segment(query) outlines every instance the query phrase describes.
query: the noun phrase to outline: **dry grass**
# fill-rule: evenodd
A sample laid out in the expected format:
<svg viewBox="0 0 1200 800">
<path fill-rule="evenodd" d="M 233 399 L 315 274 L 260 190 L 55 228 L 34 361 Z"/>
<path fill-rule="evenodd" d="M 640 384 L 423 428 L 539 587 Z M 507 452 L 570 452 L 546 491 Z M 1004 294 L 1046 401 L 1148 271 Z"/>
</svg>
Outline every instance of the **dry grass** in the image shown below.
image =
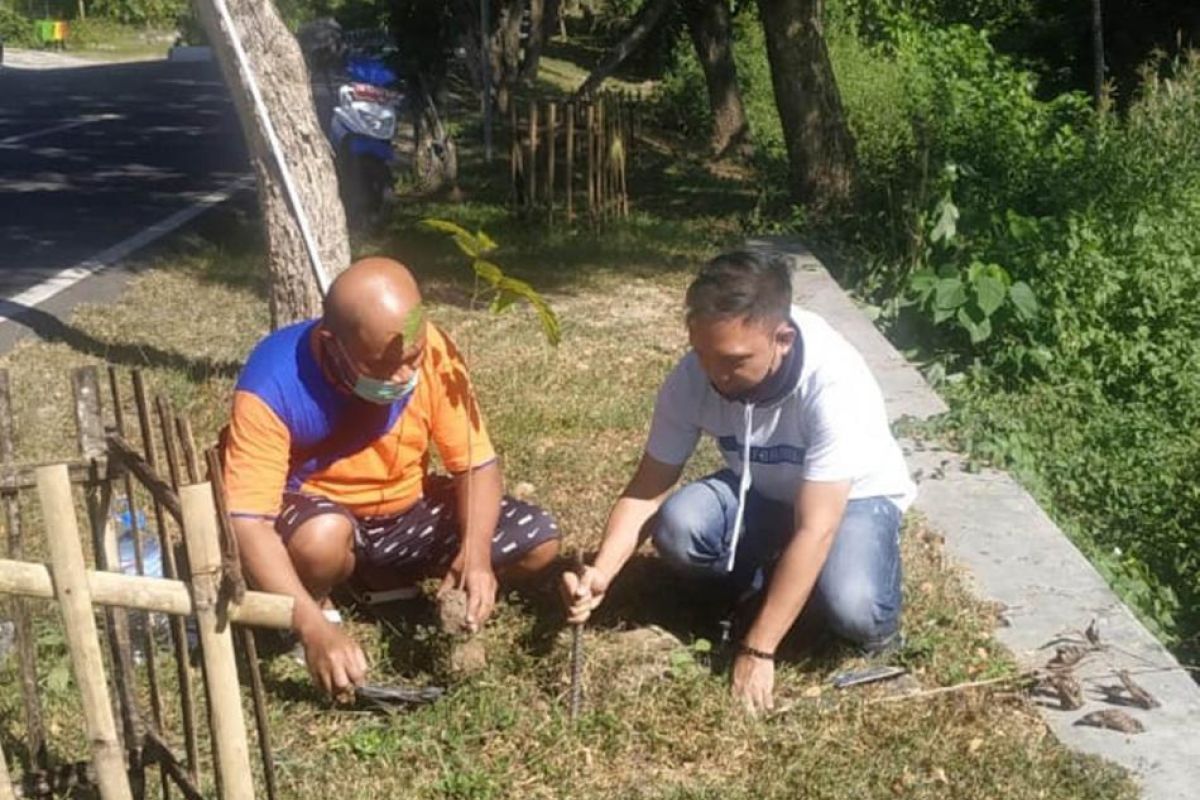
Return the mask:
<svg viewBox="0 0 1200 800">
<path fill-rule="evenodd" d="M 586 634 L 586 709 L 576 726 L 567 721 L 564 705 L 569 647 L 551 594 L 509 595 L 485 634 L 491 661 L 485 673 L 457 685 L 436 705 L 388 718 L 332 708 L 313 694 L 300 668 L 284 657 L 266 662 L 278 772 L 284 797 L 343 797 L 512 798 L 604 797 L 671 798 L 913 797 L 918 798 L 1113 798 L 1134 796 L 1130 782 L 1111 766 L 1069 753 L 1052 739 L 1025 698 L 984 691 L 870 706 L 883 687 L 837 693 L 825 683 L 830 674 L 857 662 L 837 648 L 802 652 L 779 671 L 779 701 L 790 710 L 766 720 L 748 719 L 730 704 L 725 677 L 711 668 L 698 642 L 714 637 L 703 596 L 664 572 L 647 556 L 634 563 Z M 450 210 L 430 205 L 408 209 L 382 249 L 401 255 L 421 273 L 438 303 L 433 313 L 471 354 L 474 376 L 510 485 L 522 480 L 559 517 L 569 548 L 594 548 L 609 505 L 640 453 L 655 389 L 685 345 L 679 306 L 689 267 L 720 241 L 710 227 L 640 220 L 600 236 L 540 236 L 511 226 L 487 207 L 466 207 L 457 218 L 483 223 L 506 246 L 496 260 L 545 288 L 563 320 L 563 343 L 555 350 L 542 343 L 531 315 L 519 311 L 496 318 L 460 306 L 469 293 L 453 250 L 413 229 L 413 219 Z M 13 374 L 22 459 L 70 455 L 73 448 L 67 369 L 109 358 L 146 369 L 149 383 L 190 414 L 202 439 L 213 437 L 229 400 L 235 366 L 268 326 L 251 238 L 246 248 L 197 243 L 163 255 L 116 304 L 80 310 L 61 341 L 28 343 L 0 361 Z M 926 687 L 1014 672 L 1012 661 L 990 638 L 991 614 L 968 596 L 943 558 L 939 539 L 910 519 L 905 540 L 908 645 L 900 657 Z M 350 622 L 369 650 L 377 682 L 448 682 L 421 602 L 383 626 L 362 617 Z M 55 755 L 75 759 L 85 752 L 70 684 L 61 680 L 65 656 L 49 605 L 39 618 L 45 699 L 53 722 Z M 0 740 L 11 755 L 23 735 L 12 661 L 0 667 Z M 622 631 L 654 622 L 680 638 L 649 662 L 631 649 Z M 696 474 L 716 463 L 707 449 L 690 469 Z M 226 216 L 217 226 L 226 236 L 235 221 Z"/>
</svg>

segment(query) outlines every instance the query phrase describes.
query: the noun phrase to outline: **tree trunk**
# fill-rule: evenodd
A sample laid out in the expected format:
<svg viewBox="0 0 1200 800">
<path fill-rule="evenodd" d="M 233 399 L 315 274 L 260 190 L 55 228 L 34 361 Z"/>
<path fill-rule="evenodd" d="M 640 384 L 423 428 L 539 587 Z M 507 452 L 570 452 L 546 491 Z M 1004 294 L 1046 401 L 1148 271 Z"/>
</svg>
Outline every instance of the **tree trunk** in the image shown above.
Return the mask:
<svg viewBox="0 0 1200 800">
<path fill-rule="evenodd" d="M 627 34 L 600 62 L 576 92 L 576 98 L 585 98 L 594 93 L 599 87 L 631 54 L 635 52 L 649 34 L 655 28 L 666 12 L 673 4 L 675 0 L 649 0 L 639 13 L 633 26 Z"/>
<path fill-rule="evenodd" d="M 847 124 L 822 31 L 823 0 L 757 0 L 765 36 L 775 98 L 783 129 L 789 162 L 792 198 L 819 215 L 850 202 L 855 164 L 854 143 Z"/>
<path fill-rule="evenodd" d="M 727 0 L 682 0 L 689 32 L 705 77 L 713 119 L 710 141 L 710 150 L 720 157 L 732 149 L 748 147 L 749 130 L 737 77 L 733 53 L 732 27 Z"/>
<path fill-rule="evenodd" d="M 520 27 L 522 12 L 522 3 L 518 0 L 507 0 L 495 3 L 496 19 L 496 27 L 490 38 L 490 55 L 491 75 L 495 89 L 495 97 L 497 109 L 500 114 L 507 114 L 513 87 L 519 75 L 520 59 Z"/>
<path fill-rule="evenodd" d="M 287 29 L 272 3 L 252 0 L 225 0 L 276 134 L 329 279 L 348 266 L 350 255 L 344 211 L 338 195 L 338 186 L 331 151 L 314 111 L 307 70 L 295 38 Z M 279 171 L 268 147 L 266 133 L 255 110 L 246 78 L 242 72 L 232 46 L 229 32 L 223 25 L 212 0 L 195 0 L 195 9 L 213 47 L 234 101 L 258 183 L 258 196 L 267 238 L 270 312 L 273 328 L 321 314 L 321 297 L 297 221 L 287 201 Z"/>
<path fill-rule="evenodd" d="M 546 0 L 529 0 L 530 16 L 530 27 L 520 67 L 520 79 L 530 83 L 536 79 L 544 37 L 544 23 L 546 7 Z"/>
<path fill-rule="evenodd" d="M 1104 99 L 1105 66 L 1102 13 L 1102 0 L 1092 0 L 1091 16 L 1093 68 L 1093 95 L 1094 105 L 1097 110 L 1101 109 Z"/>
</svg>

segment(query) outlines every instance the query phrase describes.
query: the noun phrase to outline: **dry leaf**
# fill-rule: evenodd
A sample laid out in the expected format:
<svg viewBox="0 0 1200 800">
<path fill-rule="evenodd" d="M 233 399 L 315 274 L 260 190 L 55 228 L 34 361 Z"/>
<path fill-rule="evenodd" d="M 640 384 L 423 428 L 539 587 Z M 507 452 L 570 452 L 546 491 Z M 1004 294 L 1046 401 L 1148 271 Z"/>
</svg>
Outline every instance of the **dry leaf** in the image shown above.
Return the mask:
<svg viewBox="0 0 1200 800">
<path fill-rule="evenodd" d="M 1085 632 L 1085 638 L 1094 646 L 1099 647 L 1101 644 L 1098 628 L 1098 620 L 1093 617 Z"/>
<path fill-rule="evenodd" d="M 1075 722 L 1076 725 L 1094 727 L 1112 730 L 1128 734 L 1138 734 L 1145 731 L 1143 723 L 1124 712 L 1116 709 L 1106 709 L 1088 713 Z"/>
<path fill-rule="evenodd" d="M 968 753 L 973 754 L 977 752 L 981 748 L 984 742 L 983 738 L 977 737 L 970 740 L 968 744 Z"/>
<path fill-rule="evenodd" d="M 816 698 L 820 696 L 822 692 L 822 687 L 819 685 L 813 685 L 804 690 L 803 697 L 808 698 Z"/>
<path fill-rule="evenodd" d="M 1147 691 L 1138 685 L 1132 678 L 1127 670 L 1120 670 L 1117 674 L 1125 688 L 1129 693 L 1134 702 L 1140 707 L 1147 710 L 1159 707 L 1161 705 L 1159 701 Z"/>
<path fill-rule="evenodd" d="M 1064 645 L 1056 648 L 1055 655 L 1047 662 L 1046 666 L 1051 669 L 1056 670 L 1068 669 L 1073 667 L 1083 660 L 1093 650 L 1079 645 Z"/>
</svg>

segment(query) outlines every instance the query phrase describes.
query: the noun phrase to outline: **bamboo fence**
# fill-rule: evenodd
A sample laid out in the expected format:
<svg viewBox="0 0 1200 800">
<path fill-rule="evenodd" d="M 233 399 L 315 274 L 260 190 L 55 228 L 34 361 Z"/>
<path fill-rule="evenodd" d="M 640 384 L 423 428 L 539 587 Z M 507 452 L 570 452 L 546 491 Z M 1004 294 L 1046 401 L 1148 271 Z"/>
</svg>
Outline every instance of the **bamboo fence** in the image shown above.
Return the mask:
<svg viewBox="0 0 1200 800">
<path fill-rule="evenodd" d="M 14 749 L 0 747 L 0 798 L 49 797 L 80 787 L 96 790 L 104 800 L 145 797 L 147 772 L 157 767 L 162 797 L 202 798 L 201 753 L 191 647 L 199 648 L 216 787 L 222 800 L 253 798 L 257 792 L 244 719 L 236 649 L 242 648 L 254 705 L 263 795 L 277 797 L 263 686 L 250 626 L 290 629 L 291 598 L 245 590 L 221 486 L 217 451 L 197 452 L 188 420 L 174 412 L 166 398 L 156 397 L 157 437 L 142 374 L 131 374 L 132 402 L 123 394 L 120 374 L 110 367 L 107 380 L 112 409 L 110 425 L 103 422 L 99 372 L 92 367 L 76 370 L 72 379 L 80 457 L 69 463 L 17 465 L 13 452 L 13 429 L 8 376 L 0 370 L 0 494 L 7 530 L 7 558 L 0 558 L 0 590 L 13 620 L 25 725 L 20 781 L 13 782 Z M 53 766 L 38 688 L 38 666 L 29 605 L 36 600 L 55 600 L 61 611 L 76 686 L 79 690 L 91 752 L 91 761 Z M 49 565 L 26 561 L 27 533 L 21 525 L 21 500 L 35 488 L 45 530 Z M 117 494 L 125 504 L 137 575 L 123 574 L 112 511 Z M 169 615 L 172 665 L 159 664 L 150 624 L 130 624 L 150 612 Z M 142 523 L 141 498 L 148 496 L 162 564 L 162 577 L 145 577 L 144 538 L 152 533 Z M 163 669 L 175 670 L 181 731 L 168 730 Z M 76 513 L 77 490 L 81 490 L 90 536 L 91 568 Z M 150 714 L 141 706 L 135 652 L 142 655 Z M 141 447 L 126 439 L 126 415 L 133 410 Z M 190 616 L 198 629 L 198 644 L 189 644 L 186 621 Z M 102 609 L 103 640 L 96 625 L 96 608 Z M 182 758 L 172 748 L 182 736 Z"/>
<path fill-rule="evenodd" d="M 590 100 L 570 100 L 535 98 L 524 101 L 513 99 L 510 106 L 509 123 L 510 204 L 515 214 L 532 218 L 543 218 L 552 225 L 559 223 L 573 224 L 580 218 L 595 226 L 630 216 L 628 169 L 632 162 L 639 123 L 638 101 L 629 93 L 607 93 Z"/>
</svg>

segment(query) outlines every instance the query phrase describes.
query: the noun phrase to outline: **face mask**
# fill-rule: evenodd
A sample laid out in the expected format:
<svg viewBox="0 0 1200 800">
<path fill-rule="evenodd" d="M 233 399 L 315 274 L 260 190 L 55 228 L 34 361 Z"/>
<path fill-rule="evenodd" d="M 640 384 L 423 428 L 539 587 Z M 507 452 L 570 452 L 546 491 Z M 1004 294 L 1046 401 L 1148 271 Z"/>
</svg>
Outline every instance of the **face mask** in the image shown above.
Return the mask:
<svg viewBox="0 0 1200 800">
<path fill-rule="evenodd" d="M 409 380 L 402 384 L 398 384 L 363 376 L 358 376 L 351 391 L 358 397 L 374 404 L 387 405 L 397 402 L 409 396 L 416 388 L 418 381 L 419 374 L 415 369 Z"/>
</svg>

